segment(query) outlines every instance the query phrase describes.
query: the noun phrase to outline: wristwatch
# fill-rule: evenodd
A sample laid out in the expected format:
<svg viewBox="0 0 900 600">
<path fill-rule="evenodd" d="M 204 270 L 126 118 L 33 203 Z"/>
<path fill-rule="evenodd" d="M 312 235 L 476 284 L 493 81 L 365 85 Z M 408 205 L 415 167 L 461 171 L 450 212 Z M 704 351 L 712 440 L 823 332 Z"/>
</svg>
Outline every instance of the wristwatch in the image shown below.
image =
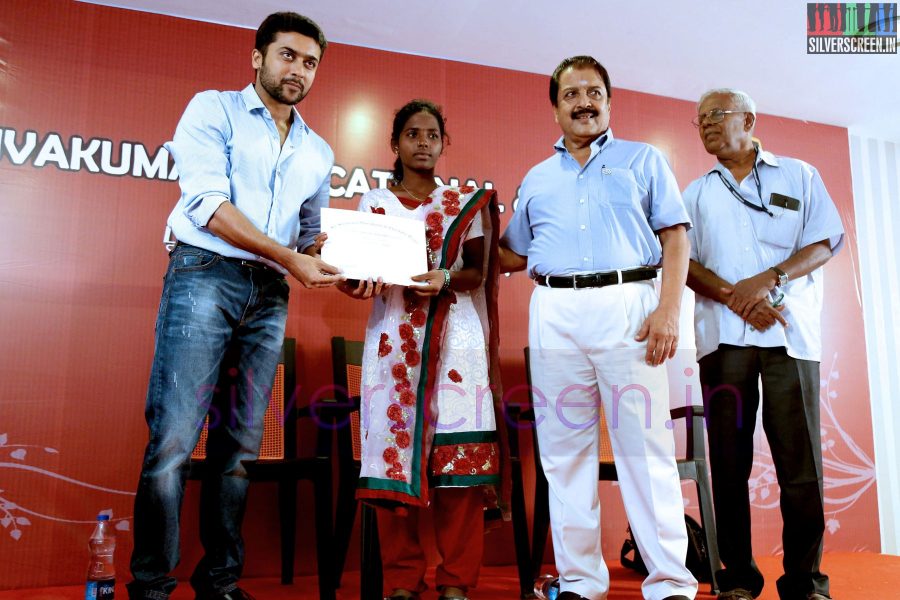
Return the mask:
<svg viewBox="0 0 900 600">
<path fill-rule="evenodd" d="M 786 285 L 789 280 L 789 276 L 784 271 L 774 265 L 773 267 L 769 268 L 776 273 L 777 277 L 777 286 L 782 287 Z"/>
</svg>

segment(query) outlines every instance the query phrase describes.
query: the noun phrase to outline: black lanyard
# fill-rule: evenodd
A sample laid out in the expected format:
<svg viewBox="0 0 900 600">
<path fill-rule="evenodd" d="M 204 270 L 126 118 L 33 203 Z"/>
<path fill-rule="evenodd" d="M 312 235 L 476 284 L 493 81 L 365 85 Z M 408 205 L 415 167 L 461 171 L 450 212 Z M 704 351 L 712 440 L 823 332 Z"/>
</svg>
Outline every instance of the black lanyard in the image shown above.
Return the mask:
<svg viewBox="0 0 900 600">
<path fill-rule="evenodd" d="M 775 215 L 763 205 L 757 205 L 746 200 L 743 196 L 724 176 L 720 170 L 715 171 L 723 183 L 735 198 L 748 207 L 759 212 L 764 212 L 771 217 Z M 761 182 L 755 160 L 752 169 L 759 197 L 762 201 Z"/>
</svg>

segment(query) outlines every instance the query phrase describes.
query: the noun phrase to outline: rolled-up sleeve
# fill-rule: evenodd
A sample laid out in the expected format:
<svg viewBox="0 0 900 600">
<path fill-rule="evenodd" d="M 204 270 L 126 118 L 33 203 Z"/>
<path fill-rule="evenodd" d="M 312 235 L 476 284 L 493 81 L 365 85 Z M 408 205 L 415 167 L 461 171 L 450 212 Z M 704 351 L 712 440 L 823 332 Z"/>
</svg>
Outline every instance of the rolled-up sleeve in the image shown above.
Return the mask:
<svg viewBox="0 0 900 600">
<path fill-rule="evenodd" d="M 804 165 L 807 171 L 804 175 L 805 183 L 809 190 L 809 200 L 799 246 L 804 247 L 823 240 L 828 239 L 832 252 L 836 254 L 843 246 L 844 236 L 844 229 L 837 209 L 824 184 L 818 170 L 810 165 Z"/>
<path fill-rule="evenodd" d="M 202 92 L 194 97 L 188 105 L 177 127 L 174 139 L 164 145 L 173 157 L 179 173 L 179 182 L 182 193 L 180 209 L 195 227 L 204 228 L 221 203 L 231 200 L 230 163 L 227 141 L 231 136 L 230 125 L 224 109 L 215 92 Z"/>
<path fill-rule="evenodd" d="M 699 181 L 695 181 L 683 192 L 683 199 L 687 214 L 692 223 L 698 221 L 697 208 L 697 204 L 700 185 Z M 700 262 L 699 253 L 700 241 L 700 230 L 696 227 L 689 227 L 687 233 L 688 239 L 690 243 L 690 259 L 696 262 Z"/>
<path fill-rule="evenodd" d="M 650 197 L 650 213 L 647 218 L 651 228 L 655 231 L 680 224 L 685 225 L 686 229 L 691 229 L 691 222 L 686 211 L 675 177 L 665 158 L 658 149 L 651 147 L 644 166 L 644 174 Z"/>
<path fill-rule="evenodd" d="M 314 243 L 315 237 L 320 233 L 321 227 L 321 208 L 329 206 L 329 190 L 330 180 L 325 178 L 315 195 L 303 202 L 300 211 L 300 233 L 297 244 L 297 250 L 303 251 Z"/>
</svg>

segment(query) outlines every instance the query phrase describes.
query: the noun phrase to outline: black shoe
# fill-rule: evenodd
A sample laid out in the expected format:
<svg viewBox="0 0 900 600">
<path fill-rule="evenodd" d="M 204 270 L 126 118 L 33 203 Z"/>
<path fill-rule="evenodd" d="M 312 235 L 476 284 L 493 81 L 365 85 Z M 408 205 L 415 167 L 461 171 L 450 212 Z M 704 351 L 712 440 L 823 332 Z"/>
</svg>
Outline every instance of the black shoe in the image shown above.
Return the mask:
<svg viewBox="0 0 900 600">
<path fill-rule="evenodd" d="M 195 600 L 255 600 L 253 596 L 240 588 L 234 588 L 236 589 L 223 593 L 214 593 L 216 592 L 196 596 Z"/>
<path fill-rule="evenodd" d="M 691 600 L 690 598 L 684 595 L 672 595 L 667 597 L 663 599 L 665 600 Z"/>
</svg>

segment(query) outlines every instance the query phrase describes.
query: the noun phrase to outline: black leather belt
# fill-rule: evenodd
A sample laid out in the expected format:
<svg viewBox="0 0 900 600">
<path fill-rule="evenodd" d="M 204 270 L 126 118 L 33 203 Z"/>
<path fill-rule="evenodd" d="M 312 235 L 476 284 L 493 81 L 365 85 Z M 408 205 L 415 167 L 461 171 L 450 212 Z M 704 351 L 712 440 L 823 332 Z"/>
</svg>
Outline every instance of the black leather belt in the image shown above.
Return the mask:
<svg viewBox="0 0 900 600">
<path fill-rule="evenodd" d="M 535 281 L 538 285 L 554 288 L 594 288 L 653 279 L 657 277 L 657 269 L 650 267 L 641 267 L 633 269 L 561 276 L 547 276 L 539 275 L 535 277 Z"/>
<path fill-rule="evenodd" d="M 229 257 L 222 255 L 220 256 L 223 260 L 261 271 L 268 274 L 279 277 L 284 277 L 285 275 L 276 269 L 260 261 L 251 260 Z"/>
</svg>

